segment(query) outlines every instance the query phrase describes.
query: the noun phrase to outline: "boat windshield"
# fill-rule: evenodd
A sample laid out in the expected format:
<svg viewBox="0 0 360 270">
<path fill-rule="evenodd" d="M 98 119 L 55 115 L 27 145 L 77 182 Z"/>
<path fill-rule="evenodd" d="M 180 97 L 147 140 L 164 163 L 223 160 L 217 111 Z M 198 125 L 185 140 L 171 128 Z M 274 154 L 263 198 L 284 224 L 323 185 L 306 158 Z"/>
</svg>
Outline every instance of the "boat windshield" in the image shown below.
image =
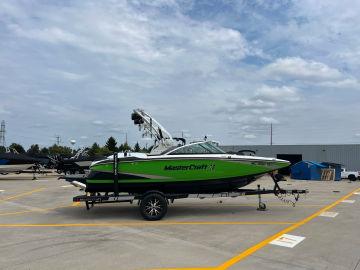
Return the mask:
<svg viewBox="0 0 360 270">
<path fill-rule="evenodd" d="M 169 155 L 179 155 L 198 154 L 222 154 L 226 153 L 212 142 L 203 142 L 201 143 L 197 143 L 183 146 L 169 153 Z"/>
</svg>

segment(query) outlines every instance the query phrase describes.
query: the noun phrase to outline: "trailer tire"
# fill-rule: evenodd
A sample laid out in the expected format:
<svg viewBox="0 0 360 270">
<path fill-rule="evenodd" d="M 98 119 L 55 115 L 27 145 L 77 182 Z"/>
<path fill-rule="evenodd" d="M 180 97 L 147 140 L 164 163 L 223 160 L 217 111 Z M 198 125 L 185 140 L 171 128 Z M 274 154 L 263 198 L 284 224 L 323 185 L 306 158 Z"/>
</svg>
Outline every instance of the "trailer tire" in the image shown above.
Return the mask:
<svg viewBox="0 0 360 270">
<path fill-rule="evenodd" d="M 162 219 L 166 214 L 167 212 L 167 201 L 165 197 L 159 193 L 150 193 L 146 195 L 145 195 L 141 201 L 140 204 L 140 212 L 144 219 L 151 221 L 154 221 Z"/>
<path fill-rule="evenodd" d="M 266 204 L 262 202 L 260 202 L 258 207 L 257 210 L 260 211 L 265 211 L 266 209 Z"/>
</svg>

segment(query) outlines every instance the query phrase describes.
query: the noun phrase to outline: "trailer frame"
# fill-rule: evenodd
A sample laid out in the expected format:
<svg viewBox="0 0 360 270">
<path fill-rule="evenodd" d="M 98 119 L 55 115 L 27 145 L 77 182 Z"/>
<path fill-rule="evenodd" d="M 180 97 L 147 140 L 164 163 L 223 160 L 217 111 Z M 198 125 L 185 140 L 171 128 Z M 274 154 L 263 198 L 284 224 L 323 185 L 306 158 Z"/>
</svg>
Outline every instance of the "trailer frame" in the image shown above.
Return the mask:
<svg viewBox="0 0 360 270">
<path fill-rule="evenodd" d="M 146 198 L 148 199 L 155 196 L 164 203 L 165 200 L 166 205 L 162 211 L 167 211 L 167 207 L 171 201 L 172 204 L 177 199 L 196 198 L 200 199 L 213 198 L 234 198 L 242 196 L 258 195 L 258 206 L 257 210 L 262 211 L 266 211 L 266 205 L 262 200 L 261 195 L 269 194 L 273 194 L 278 197 L 282 195 L 289 195 L 294 197 L 294 201 L 281 199 L 287 203 L 291 203 L 294 207 L 301 194 L 307 194 L 309 190 L 304 190 L 292 189 L 290 190 L 278 188 L 269 189 L 261 188 L 259 184 L 257 189 L 236 189 L 229 192 L 188 194 L 189 193 L 172 194 L 166 193 L 156 190 L 151 190 L 145 193 L 141 194 L 120 193 L 116 195 L 115 193 L 90 193 L 73 197 L 73 202 L 85 202 L 86 209 L 89 210 L 97 204 L 114 203 L 120 203 L 125 202 L 132 203 L 137 200 L 140 207 L 140 211 L 145 219 L 150 220 L 160 220 L 165 214 L 153 217 L 147 215 L 144 211 L 142 203 Z"/>
</svg>

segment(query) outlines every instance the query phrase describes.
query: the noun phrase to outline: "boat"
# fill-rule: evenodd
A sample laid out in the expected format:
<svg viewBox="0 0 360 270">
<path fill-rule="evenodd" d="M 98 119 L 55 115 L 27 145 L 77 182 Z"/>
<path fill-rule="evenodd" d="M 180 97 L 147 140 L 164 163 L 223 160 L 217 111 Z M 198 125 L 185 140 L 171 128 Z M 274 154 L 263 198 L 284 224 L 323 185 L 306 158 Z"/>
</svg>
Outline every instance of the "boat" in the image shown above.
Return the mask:
<svg viewBox="0 0 360 270">
<path fill-rule="evenodd" d="M 74 174 L 84 174 L 89 168 L 93 161 L 96 160 L 104 159 L 106 157 L 92 157 L 88 155 L 89 148 L 84 147 L 84 148 L 79 149 L 75 155 L 69 158 L 58 158 L 56 166 L 57 173 Z"/>
<path fill-rule="evenodd" d="M 111 192 L 115 190 L 132 194 L 143 194 L 149 191 L 156 190 L 168 194 L 175 194 L 184 193 L 188 194 L 228 192 L 236 190 L 251 183 L 262 176 L 290 165 L 289 161 L 278 159 L 225 153 L 216 142 L 205 140 L 186 143 L 185 138 L 175 138 L 152 117 L 142 109 L 136 109 L 131 115 L 135 125 L 138 125 L 144 136 L 153 137 L 155 142 L 150 153 L 118 153 L 105 159 L 93 162 L 90 167 L 90 171 L 88 175 L 80 180 L 75 178 L 71 180 L 82 184 L 86 192 Z"/>
<path fill-rule="evenodd" d="M 26 170 L 32 169 L 40 163 L 41 163 L 41 160 L 36 158 L 31 157 L 24 154 L 20 154 L 14 149 L 7 149 L 6 153 L 1 153 L 0 156 L 0 174 L 16 173 L 20 173 Z"/>
</svg>

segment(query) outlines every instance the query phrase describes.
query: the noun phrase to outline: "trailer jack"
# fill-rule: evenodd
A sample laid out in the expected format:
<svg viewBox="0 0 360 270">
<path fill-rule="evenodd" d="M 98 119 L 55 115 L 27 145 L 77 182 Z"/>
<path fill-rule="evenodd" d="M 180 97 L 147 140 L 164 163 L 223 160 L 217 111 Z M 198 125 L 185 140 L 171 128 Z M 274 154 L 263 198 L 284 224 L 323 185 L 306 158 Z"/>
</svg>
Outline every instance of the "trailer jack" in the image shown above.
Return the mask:
<svg viewBox="0 0 360 270">
<path fill-rule="evenodd" d="M 260 185 L 257 185 L 258 189 L 258 206 L 257 210 L 260 211 L 266 211 L 266 205 L 263 201 L 262 203 L 261 196 L 261 192 Z"/>
</svg>

